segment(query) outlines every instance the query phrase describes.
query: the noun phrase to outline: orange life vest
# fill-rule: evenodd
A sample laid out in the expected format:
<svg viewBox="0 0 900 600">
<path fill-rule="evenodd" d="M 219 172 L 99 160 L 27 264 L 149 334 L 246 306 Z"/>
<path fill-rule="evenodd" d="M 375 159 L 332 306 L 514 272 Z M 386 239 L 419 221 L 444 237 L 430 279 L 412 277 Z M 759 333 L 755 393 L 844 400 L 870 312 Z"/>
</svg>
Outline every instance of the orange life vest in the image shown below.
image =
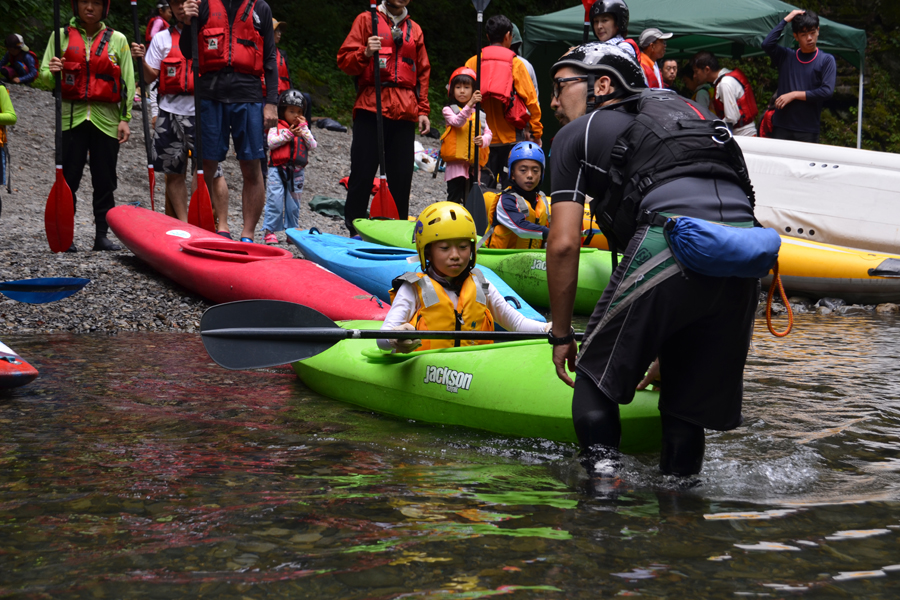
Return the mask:
<svg viewBox="0 0 900 600">
<path fill-rule="evenodd" d="M 67 100 L 76 101 L 90 101 L 118 103 L 123 99 L 124 87 L 121 78 L 121 68 L 112 59 L 109 54 L 109 43 L 114 31 L 108 27 L 94 37 L 89 54 L 83 37 L 78 29 L 70 26 L 68 30 L 68 46 L 63 56 L 62 83 L 62 97 Z"/>
<path fill-rule="evenodd" d="M 446 127 L 441 137 L 441 143 L 440 156 L 445 162 L 464 161 L 470 165 L 474 162 L 475 144 L 475 135 L 473 134 L 475 117 L 474 111 L 466 124 L 460 127 Z M 479 163 L 483 168 L 488 161 L 489 148 L 479 148 Z M 484 134 L 486 115 L 482 112 L 480 116 L 480 135 Z M 450 107 L 456 115 L 462 110 L 458 105 L 454 104 Z"/>
<path fill-rule="evenodd" d="M 236 72 L 259 76 L 263 75 L 263 40 L 254 26 L 253 10 L 257 0 L 244 0 L 237 12 L 234 22 L 230 25 L 226 9 L 220 0 L 208 0 L 209 18 L 200 32 L 199 62 L 200 74 L 232 67 Z"/>
<path fill-rule="evenodd" d="M 392 21 L 388 24 L 388 17 L 377 10 L 377 35 L 382 38 L 382 45 L 379 51 L 380 77 L 381 85 L 387 87 L 397 87 L 413 89 L 417 87 L 416 61 L 418 56 L 415 41 L 412 36 L 412 21 L 408 18 L 399 24 L 398 28 L 401 34 L 398 46 L 392 35 Z M 366 68 L 359 77 L 358 82 L 359 87 L 374 86 L 374 74 L 372 68 Z"/>
<path fill-rule="evenodd" d="M 535 208 L 524 198 L 508 189 L 502 194 L 496 194 L 489 202 L 488 214 L 489 218 L 489 228 L 485 247 L 503 249 L 539 249 L 544 247 L 544 240 L 537 238 L 521 238 L 508 228 L 497 222 L 496 211 L 504 194 L 510 194 L 515 197 L 519 211 L 526 215 L 528 221 L 545 227 L 549 226 L 549 203 L 542 191 L 537 193 Z"/>
<path fill-rule="evenodd" d="M 278 78 L 278 87 L 277 91 L 279 98 L 282 93 L 291 89 L 291 85 L 289 69 L 284 56 L 278 48 L 276 48 L 276 59 Z M 261 76 L 263 91 L 263 97 L 267 97 L 267 87 L 265 81 L 265 72 Z"/>
<path fill-rule="evenodd" d="M 402 283 L 408 283 L 413 286 L 416 292 L 418 309 L 410 322 L 420 331 L 494 331 L 494 319 L 487 305 L 489 284 L 479 269 L 474 268 L 462 286 L 456 307 L 452 302 L 444 289 L 425 274 L 408 272 L 395 279 L 393 283 L 395 288 L 389 292 L 392 303 L 397 290 Z M 423 339 L 419 350 L 490 344 L 491 340 L 431 340 Z"/>
<path fill-rule="evenodd" d="M 169 29 L 172 43 L 170 51 L 160 64 L 159 77 L 159 94 L 163 95 L 178 94 L 194 94 L 194 80 L 192 64 L 188 62 L 181 52 L 179 47 L 180 33 L 175 25 Z"/>
<path fill-rule="evenodd" d="M 755 122 L 755 118 L 758 114 L 758 110 L 752 88 L 746 76 L 737 68 L 722 77 L 733 77 L 742 85 L 744 94 L 736 100 L 741 117 L 734 127 L 741 127 L 751 123 Z M 714 92 L 711 98 L 711 103 L 714 107 L 717 114 L 724 115 L 724 104 L 716 98 L 716 93 Z"/>
<path fill-rule="evenodd" d="M 276 148 L 271 149 L 270 154 L 270 165 L 275 167 L 289 165 L 299 167 L 305 167 L 308 162 L 308 150 L 305 140 L 295 135 L 290 142 Z M 289 124 L 283 120 L 279 120 L 277 124 L 278 131 L 289 130 L 290 128 Z"/>
</svg>

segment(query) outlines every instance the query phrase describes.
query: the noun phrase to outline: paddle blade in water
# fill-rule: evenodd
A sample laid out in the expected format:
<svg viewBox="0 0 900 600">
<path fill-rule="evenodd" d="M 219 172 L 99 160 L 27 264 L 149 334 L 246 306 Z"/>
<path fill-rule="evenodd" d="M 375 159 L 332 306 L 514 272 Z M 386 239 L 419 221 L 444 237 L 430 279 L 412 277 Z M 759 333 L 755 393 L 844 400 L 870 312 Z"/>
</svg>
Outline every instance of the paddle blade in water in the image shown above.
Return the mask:
<svg viewBox="0 0 900 600">
<path fill-rule="evenodd" d="M 371 218 L 399 219 L 399 214 L 385 178 L 381 178 L 378 189 L 372 201 L 370 213 Z"/>
<path fill-rule="evenodd" d="M 0 293 L 16 301 L 31 304 L 40 304 L 52 302 L 71 296 L 80 290 L 89 283 L 91 279 L 81 278 L 37 278 L 33 279 L 0 282 Z"/>
<path fill-rule="evenodd" d="M 45 230 L 51 251 L 55 253 L 64 252 L 72 245 L 74 233 L 74 200 L 71 190 L 63 176 L 62 167 L 58 165 L 56 169 L 56 180 L 49 194 L 45 210 Z"/>
<path fill-rule="evenodd" d="M 209 192 L 204 179 L 204 175 L 202 171 L 198 170 L 197 174 L 198 180 L 197 188 L 191 196 L 188 212 L 188 223 L 212 232 L 216 232 L 216 227 Z"/>
<path fill-rule="evenodd" d="M 204 345 L 211 358 L 219 365 L 229 369 L 252 369 L 283 365 L 319 354 L 344 337 L 345 333 L 328 317 L 308 307 L 289 302 L 270 300 L 252 300 L 235 302 L 214 306 L 207 310 L 201 319 L 201 334 Z M 309 339 L 278 339 L 277 335 L 267 335 L 270 330 L 285 328 L 311 328 L 335 331 L 338 337 L 331 340 L 324 340 L 319 336 L 313 336 Z M 238 337 L 218 336 L 211 332 L 234 328 L 259 329 L 259 335 L 255 337 Z"/>
<path fill-rule="evenodd" d="M 472 216 L 477 232 L 479 236 L 483 235 L 487 229 L 488 225 L 487 216 L 487 211 L 482 186 L 477 185 L 473 185 L 465 202 L 465 207 Z"/>
</svg>

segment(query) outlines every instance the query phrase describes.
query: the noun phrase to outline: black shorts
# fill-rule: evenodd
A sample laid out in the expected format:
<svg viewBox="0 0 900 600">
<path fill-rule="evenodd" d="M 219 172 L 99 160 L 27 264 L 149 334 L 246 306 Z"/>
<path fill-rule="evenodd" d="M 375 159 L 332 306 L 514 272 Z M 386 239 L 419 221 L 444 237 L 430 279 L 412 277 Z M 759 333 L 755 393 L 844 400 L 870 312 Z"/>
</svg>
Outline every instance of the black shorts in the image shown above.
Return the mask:
<svg viewBox="0 0 900 600">
<path fill-rule="evenodd" d="M 652 361 L 659 356 L 661 373 L 660 411 L 709 429 L 728 430 L 741 425 L 743 371 L 752 334 L 760 282 L 756 279 L 707 277 L 688 270 L 686 278 L 670 256 L 660 229 L 644 226 L 632 239 L 590 319 L 576 365 L 578 373 L 588 377 L 611 399 L 620 404 L 631 403 L 638 384 Z"/>
</svg>

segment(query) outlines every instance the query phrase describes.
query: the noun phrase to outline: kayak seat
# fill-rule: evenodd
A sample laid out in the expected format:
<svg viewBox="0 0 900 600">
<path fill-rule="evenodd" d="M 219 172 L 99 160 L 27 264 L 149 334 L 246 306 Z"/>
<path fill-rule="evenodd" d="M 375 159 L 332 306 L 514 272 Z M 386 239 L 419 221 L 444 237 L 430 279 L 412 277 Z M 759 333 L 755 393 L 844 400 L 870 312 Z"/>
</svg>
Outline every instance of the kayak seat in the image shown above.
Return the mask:
<svg viewBox="0 0 900 600">
<path fill-rule="evenodd" d="M 214 260 L 245 263 L 267 260 L 277 260 L 293 258 L 293 254 L 288 250 L 266 245 L 250 245 L 223 239 L 218 240 L 212 239 L 186 240 L 180 244 L 182 251 L 192 255 Z"/>
</svg>

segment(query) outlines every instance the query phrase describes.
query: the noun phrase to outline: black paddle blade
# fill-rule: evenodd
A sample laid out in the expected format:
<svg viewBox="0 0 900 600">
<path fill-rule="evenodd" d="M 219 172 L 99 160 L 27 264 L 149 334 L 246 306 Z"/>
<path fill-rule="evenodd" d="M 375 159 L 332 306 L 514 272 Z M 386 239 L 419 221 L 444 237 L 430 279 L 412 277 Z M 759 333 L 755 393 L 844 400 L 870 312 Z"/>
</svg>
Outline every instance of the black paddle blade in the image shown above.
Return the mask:
<svg viewBox="0 0 900 600">
<path fill-rule="evenodd" d="M 254 369 L 282 365 L 313 356 L 327 349 L 346 336 L 346 332 L 324 315 L 308 307 L 290 302 L 270 300 L 252 300 L 222 304 L 209 308 L 201 319 L 201 334 L 204 345 L 211 358 L 219 365 L 231 370 Z M 301 328 L 318 330 L 301 339 L 279 336 L 279 331 L 286 328 Z"/>
<path fill-rule="evenodd" d="M 490 0 L 473 0 L 473 4 L 478 12 L 484 12 L 487 7 L 490 3 Z"/>
<path fill-rule="evenodd" d="M 483 237 L 488 227 L 487 213 L 482 186 L 475 183 L 471 188 L 465 202 L 465 208 L 472 216 L 478 235 Z"/>
</svg>

